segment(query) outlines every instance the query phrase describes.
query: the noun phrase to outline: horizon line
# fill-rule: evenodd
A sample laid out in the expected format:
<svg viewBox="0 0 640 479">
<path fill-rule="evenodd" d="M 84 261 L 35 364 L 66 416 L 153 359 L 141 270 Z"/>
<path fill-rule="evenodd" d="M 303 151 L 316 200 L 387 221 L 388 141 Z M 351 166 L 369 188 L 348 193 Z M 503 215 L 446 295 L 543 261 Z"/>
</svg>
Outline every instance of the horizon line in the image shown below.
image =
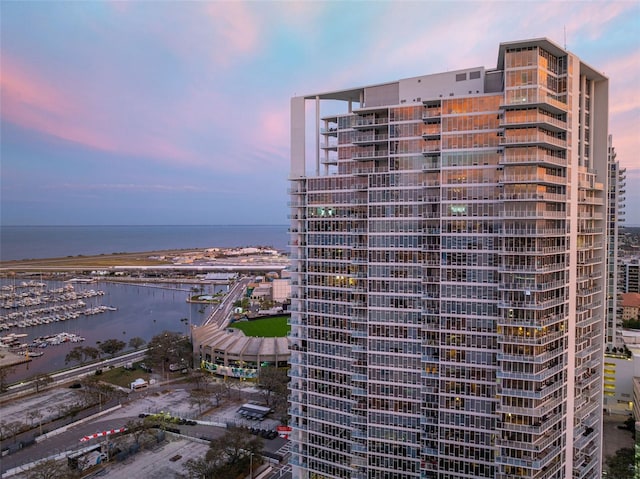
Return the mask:
<svg viewBox="0 0 640 479">
<path fill-rule="evenodd" d="M 269 223 L 253 224 L 248 223 L 246 224 L 172 224 L 169 223 L 165 224 L 6 224 L 0 225 L 0 227 L 138 227 L 161 226 L 235 226 L 233 227 L 242 226 L 288 226 L 290 223 L 283 223 L 273 224 Z"/>
</svg>

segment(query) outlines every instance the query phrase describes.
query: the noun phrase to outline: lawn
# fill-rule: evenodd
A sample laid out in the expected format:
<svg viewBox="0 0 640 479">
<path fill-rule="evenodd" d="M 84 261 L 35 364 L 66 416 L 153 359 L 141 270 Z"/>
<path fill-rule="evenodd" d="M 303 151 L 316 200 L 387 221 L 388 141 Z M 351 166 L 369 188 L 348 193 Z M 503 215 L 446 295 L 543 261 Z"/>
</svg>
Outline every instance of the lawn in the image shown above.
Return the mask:
<svg viewBox="0 0 640 479">
<path fill-rule="evenodd" d="M 129 388 L 131 383 L 136 379 L 141 378 L 148 381 L 150 377 L 150 374 L 145 372 L 140 369 L 128 370 L 122 367 L 110 369 L 103 369 L 103 373 L 97 377 L 99 380 L 117 385 L 125 388 Z"/>
<path fill-rule="evenodd" d="M 279 316 L 266 319 L 261 319 L 250 321 L 235 322 L 229 326 L 242 330 L 246 336 L 261 337 L 285 337 L 290 330 L 290 326 L 287 323 L 289 316 Z"/>
</svg>

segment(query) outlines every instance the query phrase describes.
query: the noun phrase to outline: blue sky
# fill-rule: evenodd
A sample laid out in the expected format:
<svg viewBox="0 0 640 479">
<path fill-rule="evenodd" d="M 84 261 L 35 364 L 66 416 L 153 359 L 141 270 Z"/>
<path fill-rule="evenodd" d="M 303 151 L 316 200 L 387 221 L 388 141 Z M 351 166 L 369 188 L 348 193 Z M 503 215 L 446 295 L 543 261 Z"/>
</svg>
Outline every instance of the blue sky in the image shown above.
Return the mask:
<svg viewBox="0 0 640 479">
<path fill-rule="evenodd" d="M 627 224 L 640 225 L 640 17 L 640 2 L 248 2 L 117 2 L 7 1 L 0 3 L 0 83 L 1 224 L 285 224 L 287 220 L 287 181 L 289 162 L 289 104 L 291 96 L 357 86 L 473 66 L 495 67 L 499 42 L 546 36 L 562 46 L 566 27 L 567 48 L 610 77 L 610 128 L 621 164 L 627 168 Z"/>
</svg>

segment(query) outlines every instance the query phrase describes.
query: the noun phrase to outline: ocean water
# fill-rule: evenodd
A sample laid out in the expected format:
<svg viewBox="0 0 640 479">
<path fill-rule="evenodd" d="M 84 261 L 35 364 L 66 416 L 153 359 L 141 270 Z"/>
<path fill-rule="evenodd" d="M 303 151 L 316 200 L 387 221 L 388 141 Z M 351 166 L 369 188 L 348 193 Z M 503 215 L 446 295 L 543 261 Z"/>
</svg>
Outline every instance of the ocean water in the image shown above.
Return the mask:
<svg viewBox="0 0 640 479">
<path fill-rule="evenodd" d="M 217 247 L 269 246 L 283 251 L 287 251 L 287 225 L 206 225 L 186 226 L 159 225 L 155 226 L 1 226 L 0 231 L 0 261 L 32 259 L 86 255 L 92 255 L 174 249 Z"/>
</svg>

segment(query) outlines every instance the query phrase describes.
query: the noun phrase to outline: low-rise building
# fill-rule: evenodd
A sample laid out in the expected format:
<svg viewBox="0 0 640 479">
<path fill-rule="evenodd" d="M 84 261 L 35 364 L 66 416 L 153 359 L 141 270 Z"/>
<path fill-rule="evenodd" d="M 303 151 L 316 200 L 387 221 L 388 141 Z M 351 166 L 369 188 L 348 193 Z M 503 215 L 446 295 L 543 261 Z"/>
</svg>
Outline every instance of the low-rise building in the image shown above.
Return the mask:
<svg viewBox="0 0 640 479">
<path fill-rule="evenodd" d="M 214 374 L 242 379 L 252 379 L 257 377 L 260 367 L 270 366 L 287 367 L 290 356 L 288 337 L 247 337 L 242 331 L 231 328 L 220 328 L 214 324 L 193 328 L 193 337 L 194 357 L 202 370 L 208 371 Z"/>
<path fill-rule="evenodd" d="M 632 320 L 638 320 L 640 317 L 640 293 L 623 293 L 621 296 L 622 319 L 623 321 Z"/>
</svg>

